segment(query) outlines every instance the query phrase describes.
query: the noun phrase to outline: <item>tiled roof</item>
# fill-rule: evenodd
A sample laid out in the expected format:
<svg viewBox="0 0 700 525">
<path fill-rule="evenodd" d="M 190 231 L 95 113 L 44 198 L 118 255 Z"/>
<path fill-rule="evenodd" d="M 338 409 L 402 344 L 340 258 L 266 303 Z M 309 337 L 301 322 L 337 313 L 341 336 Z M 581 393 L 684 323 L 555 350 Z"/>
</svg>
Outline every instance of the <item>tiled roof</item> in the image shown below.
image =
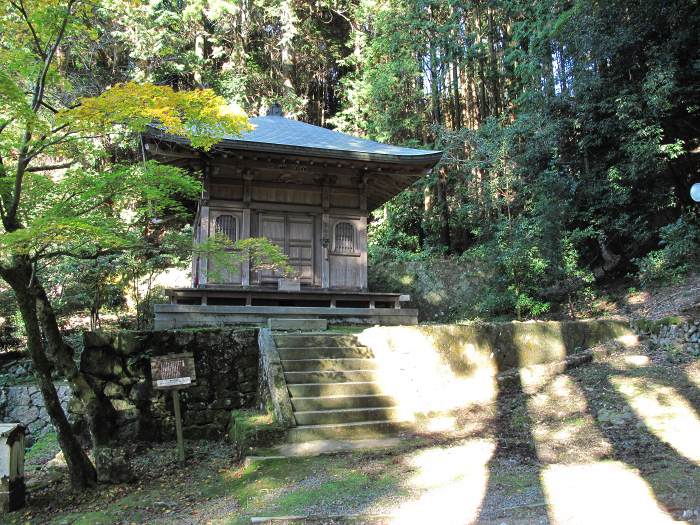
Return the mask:
<svg viewBox="0 0 700 525">
<path fill-rule="evenodd" d="M 321 157 L 404 164 L 419 165 L 424 169 L 434 166 L 440 159 L 442 155 L 441 151 L 394 146 L 360 138 L 347 134 L 284 117 L 281 108 L 278 104 L 272 104 L 266 115 L 249 119 L 254 129 L 239 136 L 227 135 L 216 145 L 215 149 L 233 149 Z M 189 142 L 186 138 L 163 133 L 161 126 L 153 125 L 147 131 L 147 135 L 156 136 L 163 140 L 184 144 Z"/>
<path fill-rule="evenodd" d="M 343 154 L 355 154 L 379 160 L 383 158 L 399 160 L 438 160 L 441 155 L 440 151 L 427 150 L 394 146 L 360 138 L 336 131 L 279 116 L 266 116 L 250 118 L 250 123 L 254 126 L 254 130 L 244 133 L 241 137 L 231 136 L 226 136 L 221 146 L 243 147 L 247 145 L 258 144 L 273 145 L 314 150 L 321 150 Z"/>
</svg>

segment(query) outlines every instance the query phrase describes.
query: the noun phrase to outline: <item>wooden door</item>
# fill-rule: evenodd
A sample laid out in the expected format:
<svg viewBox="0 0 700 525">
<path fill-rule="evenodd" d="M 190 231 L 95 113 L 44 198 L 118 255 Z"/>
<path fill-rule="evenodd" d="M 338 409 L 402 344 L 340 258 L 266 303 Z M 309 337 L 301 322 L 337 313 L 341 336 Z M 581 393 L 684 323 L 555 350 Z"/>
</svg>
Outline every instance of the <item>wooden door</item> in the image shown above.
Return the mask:
<svg viewBox="0 0 700 525">
<path fill-rule="evenodd" d="M 363 220 L 335 217 L 331 218 L 330 229 L 329 264 L 329 288 L 334 289 L 366 289 L 366 243 L 365 224 Z"/>
<path fill-rule="evenodd" d="M 288 257 L 289 263 L 301 280 L 302 285 L 312 285 L 314 274 L 314 220 L 312 216 L 289 214 L 260 214 L 260 234 L 279 246 Z M 261 283 L 275 283 L 280 276 L 278 272 L 262 271 L 260 275 Z"/>
<path fill-rule="evenodd" d="M 232 259 L 228 257 L 225 255 L 210 257 L 207 262 L 207 280 L 208 284 L 221 285 L 240 285 L 242 282 L 242 270 L 240 262 L 234 263 Z M 241 237 L 241 228 L 242 218 L 240 213 L 225 210 L 210 210 L 209 236 L 222 235 L 228 237 L 231 242 L 235 242 Z"/>
</svg>

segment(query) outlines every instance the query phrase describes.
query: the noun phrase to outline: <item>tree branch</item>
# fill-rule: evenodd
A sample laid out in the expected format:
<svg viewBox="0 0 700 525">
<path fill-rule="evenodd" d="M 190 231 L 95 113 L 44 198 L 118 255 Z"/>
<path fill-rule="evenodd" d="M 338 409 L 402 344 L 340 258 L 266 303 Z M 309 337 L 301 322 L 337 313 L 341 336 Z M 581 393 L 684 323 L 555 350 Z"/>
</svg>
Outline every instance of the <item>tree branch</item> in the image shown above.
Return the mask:
<svg viewBox="0 0 700 525">
<path fill-rule="evenodd" d="M 58 110 L 45 101 L 42 100 L 41 105 L 50 111 L 54 114 L 58 114 Z"/>
<path fill-rule="evenodd" d="M 42 166 L 30 167 L 26 168 L 26 172 L 33 172 L 50 171 L 68 168 L 75 164 L 75 160 L 70 162 L 60 164 L 46 165 Z"/>
<path fill-rule="evenodd" d="M 27 125 L 18 157 L 18 162 L 15 177 L 14 192 L 12 200 L 6 214 L 3 218 L 3 222 L 7 231 L 13 231 L 18 229 L 19 225 L 17 221 L 17 212 L 20 202 L 24 175 L 31 159 L 34 155 L 28 156 L 29 146 L 32 136 L 32 128 L 30 122 Z M 44 64 L 38 78 L 32 102 L 32 111 L 36 113 L 41 105 L 43 100 L 46 79 L 49 69 L 59 45 L 62 40 L 71 15 L 71 11 L 76 0 L 69 0 L 66 8 L 66 12 L 54 41 L 44 59 Z"/>
<path fill-rule="evenodd" d="M 0 133 L 2 133 L 7 126 L 12 123 L 15 119 L 16 118 L 12 117 L 7 120 L 1 123 L 0 124 Z"/>
<path fill-rule="evenodd" d="M 98 250 L 94 252 L 82 254 L 68 250 L 58 250 L 35 255 L 32 260 L 46 259 L 63 256 L 81 260 L 92 260 L 109 255 L 116 255 L 125 251 L 131 250 L 139 247 L 141 245 L 134 245 L 132 246 L 127 246 L 117 249 L 108 249 Z"/>
<path fill-rule="evenodd" d="M 46 54 L 30 19 L 24 5 L 23 0 L 19 0 L 19 4 L 11 0 L 9 4 L 19 11 L 24 19 L 26 24 L 29 29 L 35 44 L 37 52 L 42 59 L 46 59 Z"/>
<path fill-rule="evenodd" d="M 51 64 L 58 48 L 62 40 L 71 15 L 72 8 L 76 0 L 69 0 L 69 1 L 66 7 L 66 12 L 57 35 L 44 60 L 44 65 L 38 79 L 37 86 L 35 90 L 34 97 L 32 104 L 32 109 L 35 113 L 41 104 L 43 99 L 46 79 Z"/>
</svg>

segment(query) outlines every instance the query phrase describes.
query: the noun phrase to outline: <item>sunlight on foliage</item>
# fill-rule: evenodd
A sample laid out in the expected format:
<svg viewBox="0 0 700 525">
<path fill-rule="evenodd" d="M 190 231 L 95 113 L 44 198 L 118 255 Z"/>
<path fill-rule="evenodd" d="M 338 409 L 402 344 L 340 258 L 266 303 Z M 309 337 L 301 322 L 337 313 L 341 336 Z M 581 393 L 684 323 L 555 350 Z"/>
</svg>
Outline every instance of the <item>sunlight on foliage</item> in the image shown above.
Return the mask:
<svg viewBox="0 0 700 525">
<path fill-rule="evenodd" d="M 249 264 L 252 271 L 270 270 L 277 272 L 282 276 L 294 277 L 293 268 L 289 265 L 287 256 L 278 245 L 263 237 L 254 237 L 242 239 L 232 242 L 226 235 L 216 235 L 194 244 L 194 255 L 207 258 L 214 263 L 210 267 L 210 274 L 214 281 L 221 278 L 223 272 L 239 272 L 241 263 Z"/>
<path fill-rule="evenodd" d="M 105 132 L 120 124 L 136 131 L 144 131 L 148 125 L 156 125 L 166 133 L 188 137 L 193 146 L 208 149 L 227 135 L 239 135 L 243 131 L 252 129 L 245 114 L 239 109 L 226 104 L 225 100 L 210 89 L 200 89 L 189 91 L 175 91 L 171 87 L 129 82 L 116 85 L 97 97 L 83 98 L 77 108 L 62 111 L 58 116 L 58 124 L 66 123 L 79 130 Z"/>
</svg>

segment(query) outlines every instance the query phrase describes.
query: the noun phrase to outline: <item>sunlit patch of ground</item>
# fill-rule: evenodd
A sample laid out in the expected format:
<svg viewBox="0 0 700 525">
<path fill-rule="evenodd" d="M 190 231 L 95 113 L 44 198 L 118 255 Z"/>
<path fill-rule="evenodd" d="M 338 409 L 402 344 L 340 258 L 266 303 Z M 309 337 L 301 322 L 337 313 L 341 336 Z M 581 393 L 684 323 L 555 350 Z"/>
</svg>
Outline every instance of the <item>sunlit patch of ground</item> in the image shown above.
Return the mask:
<svg viewBox="0 0 700 525">
<path fill-rule="evenodd" d="M 610 379 L 615 386 L 625 397 L 638 416 L 649 429 L 660 439 L 670 445 L 680 454 L 700 465 L 700 421 L 698 415 L 688 401 L 679 394 L 677 390 L 669 386 L 659 384 L 647 378 L 635 377 L 615 376 Z"/>
<path fill-rule="evenodd" d="M 567 463 L 601 458 L 610 454 L 611 447 L 598 430 L 595 419 L 590 414 L 585 396 L 580 387 L 564 374 L 553 378 L 528 399 L 528 409 L 533 416 L 532 431 L 540 460 L 549 463 Z"/>
<path fill-rule="evenodd" d="M 569 525 L 578 524 L 585 525 L 611 523 L 660 524 L 677 523 L 670 515 L 660 508 L 654 493 L 637 471 L 620 462 L 601 462 L 593 464 L 561 465 L 551 465 L 544 469 L 542 476 L 545 491 L 549 505 L 549 512 L 552 523 Z"/>
<path fill-rule="evenodd" d="M 422 524 L 436 522 L 445 525 L 459 525 L 477 519 L 488 481 L 488 462 L 494 451 L 494 442 L 474 440 L 449 448 L 433 448 L 418 452 L 407 458 L 407 463 L 413 470 L 413 474 L 401 484 L 411 496 L 392 510 L 390 523 L 398 525 Z"/>
</svg>

